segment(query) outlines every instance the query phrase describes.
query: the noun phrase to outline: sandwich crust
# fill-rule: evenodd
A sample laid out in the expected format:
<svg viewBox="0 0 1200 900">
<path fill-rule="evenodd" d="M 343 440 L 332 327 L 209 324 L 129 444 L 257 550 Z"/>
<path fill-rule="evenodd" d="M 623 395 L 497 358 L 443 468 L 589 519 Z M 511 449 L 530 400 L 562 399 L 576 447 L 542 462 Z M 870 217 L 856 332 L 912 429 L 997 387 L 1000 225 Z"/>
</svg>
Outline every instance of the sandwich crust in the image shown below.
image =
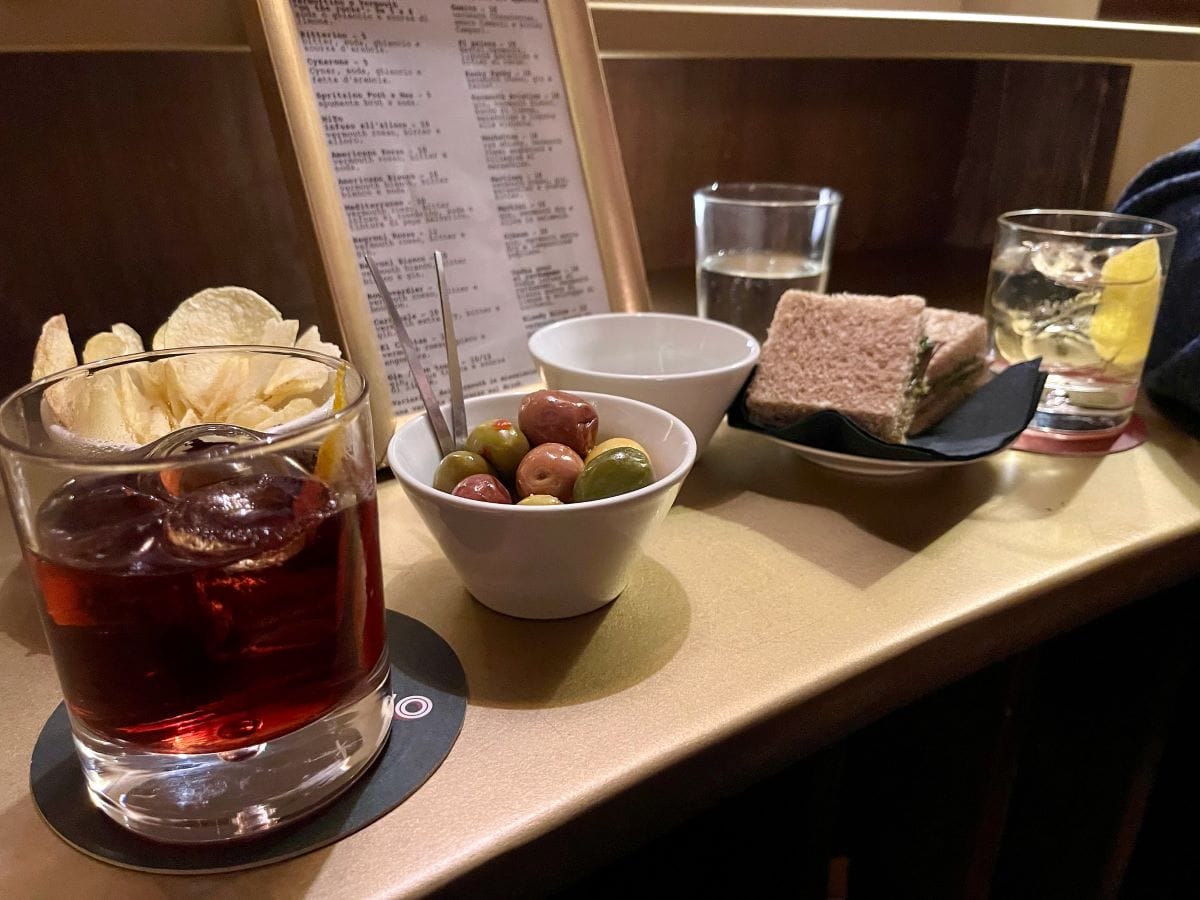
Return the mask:
<svg viewBox="0 0 1200 900">
<path fill-rule="evenodd" d="M 982 359 L 986 353 L 987 347 L 986 321 L 982 316 L 948 309 L 928 308 L 925 317 L 925 332 L 929 340 L 936 345 L 925 376 L 932 387 L 939 380 L 952 374 L 964 361 L 976 357 Z"/>
<path fill-rule="evenodd" d="M 823 408 L 837 410 L 871 433 L 887 441 L 902 443 L 914 413 L 915 401 L 911 389 L 923 334 L 924 300 L 912 294 L 892 297 L 850 294 L 825 295 L 795 290 L 786 292 L 780 300 L 763 347 L 760 364 L 746 394 L 746 409 L 750 420 L 767 427 L 786 427 Z"/>
</svg>

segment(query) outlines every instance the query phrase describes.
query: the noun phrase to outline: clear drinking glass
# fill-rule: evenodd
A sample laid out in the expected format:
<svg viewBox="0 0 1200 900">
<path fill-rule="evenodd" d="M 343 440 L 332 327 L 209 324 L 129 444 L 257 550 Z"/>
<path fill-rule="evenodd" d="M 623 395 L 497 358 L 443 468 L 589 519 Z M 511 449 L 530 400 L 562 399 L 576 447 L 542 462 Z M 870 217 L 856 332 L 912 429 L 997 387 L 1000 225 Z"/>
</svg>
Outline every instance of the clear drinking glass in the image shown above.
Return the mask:
<svg viewBox="0 0 1200 900">
<path fill-rule="evenodd" d="M 165 841 L 208 842 L 260 832 L 295 819 L 331 799 L 363 773 L 383 745 L 391 718 L 372 444 L 366 387 L 360 373 L 338 359 L 291 349 L 238 347 L 162 351 L 90 364 L 31 384 L 0 402 L 0 455 L 8 497 L 70 717 L 74 741 L 93 803 L 113 819 L 141 835 Z M 86 377 L 104 385 L 163 383 L 167 370 L 185 377 L 225 366 L 289 366 L 314 385 L 317 411 L 270 434 L 223 426 L 192 426 L 141 448 L 88 441 L 66 430 L 56 416 L 63 398 Z"/>
<path fill-rule="evenodd" d="M 1041 357 L 1040 368 L 1049 374 L 1031 428 L 1059 438 L 1100 437 L 1121 431 L 1131 417 L 1177 230 L 1160 221 L 1113 213 L 1063 210 L 1022 210 L 999 216 L 985 303 L 994 369 Z"/>
<path fill-rule="evenodd" d="M 698 315 L 736 325 L 764 341 L 780 295 L 793 288 L 822 292 L 826 289 L 835 227 L 842 196 L 832 188 L 770 183 L 715 183 L 694 192 Z"/>
</svg>

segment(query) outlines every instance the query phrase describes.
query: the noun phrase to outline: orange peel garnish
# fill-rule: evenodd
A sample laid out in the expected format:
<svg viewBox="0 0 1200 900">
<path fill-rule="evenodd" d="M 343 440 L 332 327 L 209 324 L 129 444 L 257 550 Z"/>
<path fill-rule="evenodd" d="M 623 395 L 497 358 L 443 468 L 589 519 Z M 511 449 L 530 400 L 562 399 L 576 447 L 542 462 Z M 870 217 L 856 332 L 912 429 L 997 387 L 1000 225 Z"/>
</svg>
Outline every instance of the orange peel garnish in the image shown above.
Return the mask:
<svg viewBox="0 0 1200 900">
<path fill-rule="evenodd" d="M 342 429 L 338 428 L 324 439 L 318 451 L 314 474 L 323 481 L 330 483 L 340 460 L 345 454 L 345 437 Z M 346 407 L 345 385 L 347 368 L 344 362 L 339 368 L 335 377 L 332 405 L 332 412 L 337 413 Z"/>
</svg>

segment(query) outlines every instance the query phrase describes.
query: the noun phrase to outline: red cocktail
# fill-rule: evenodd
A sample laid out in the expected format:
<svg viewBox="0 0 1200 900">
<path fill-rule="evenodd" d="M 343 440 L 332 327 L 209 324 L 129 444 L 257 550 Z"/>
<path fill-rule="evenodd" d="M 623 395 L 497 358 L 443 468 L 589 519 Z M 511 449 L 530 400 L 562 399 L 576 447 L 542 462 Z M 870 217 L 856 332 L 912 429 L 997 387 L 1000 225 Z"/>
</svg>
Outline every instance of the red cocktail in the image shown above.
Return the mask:
<svg viewBox="0 0 1200 900">
<path fill-rule="evenodd" d="M 41 549 L 28 555 L 43 601 L 44 623 L 69 709 L 78 722 L 96 734 L 155 751 L 193 753 L 224 751 L 259 743 L 308 724 L 363 689 L 383 650 L 382 599 L 374 499 L 340 507 L 334 494 L 322 481 L 276 474 L 238 476 L 177 497 L 164 490 L 144 490 L 135 476 L 72 480 L 47 499 L 36 517 Z"/>
<path fill-rule="evenodd" d="M 340 360 L 290 349 L 224 348 L 168 351 L 95 364 L 61 377 L 80 379 L 129 366 L 131 378 L 161 378 L 163 374 L 133 367 L 180 363 L 183 373 L 236 364 L 271 365 L 281 361 L 325 368 L 305 371 L 318 412 L 268 435 L 226 425 L 185 428 L 148 447 L 87 446 L 47 420 L 43 396 L 53 383 L 38 382 L 0 405 L 0 437 L 8 495 L 40 598 L 42 615 L 92 800 L 121 824 L 156 839 L 197 843 L 254 833 L 301 816 L 333 797 L 362 774 L 384 744 L 391 718 L 370 422 L 363 380 Z"/>
</svg>

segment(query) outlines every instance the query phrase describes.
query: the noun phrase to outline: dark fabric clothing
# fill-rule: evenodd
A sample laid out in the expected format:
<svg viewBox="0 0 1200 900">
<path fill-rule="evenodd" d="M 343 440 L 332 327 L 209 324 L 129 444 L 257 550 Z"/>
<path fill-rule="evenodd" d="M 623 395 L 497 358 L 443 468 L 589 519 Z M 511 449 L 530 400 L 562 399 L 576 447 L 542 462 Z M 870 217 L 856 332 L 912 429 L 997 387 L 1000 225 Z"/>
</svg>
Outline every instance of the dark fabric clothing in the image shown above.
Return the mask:
<svg viewBox="0 0 1200 900">
<path fill-rule="evenodd" d="M 1156 406 L 1195 436 L 1200 437 L 1200 143 L 1199 139 L 1151 163 L 1127 187 L 1115 206 L 1115 211 L 1159 220 L 1175 226 L 1178 232 L 1143 378 L 1147 394 Z"/>
</svg>

